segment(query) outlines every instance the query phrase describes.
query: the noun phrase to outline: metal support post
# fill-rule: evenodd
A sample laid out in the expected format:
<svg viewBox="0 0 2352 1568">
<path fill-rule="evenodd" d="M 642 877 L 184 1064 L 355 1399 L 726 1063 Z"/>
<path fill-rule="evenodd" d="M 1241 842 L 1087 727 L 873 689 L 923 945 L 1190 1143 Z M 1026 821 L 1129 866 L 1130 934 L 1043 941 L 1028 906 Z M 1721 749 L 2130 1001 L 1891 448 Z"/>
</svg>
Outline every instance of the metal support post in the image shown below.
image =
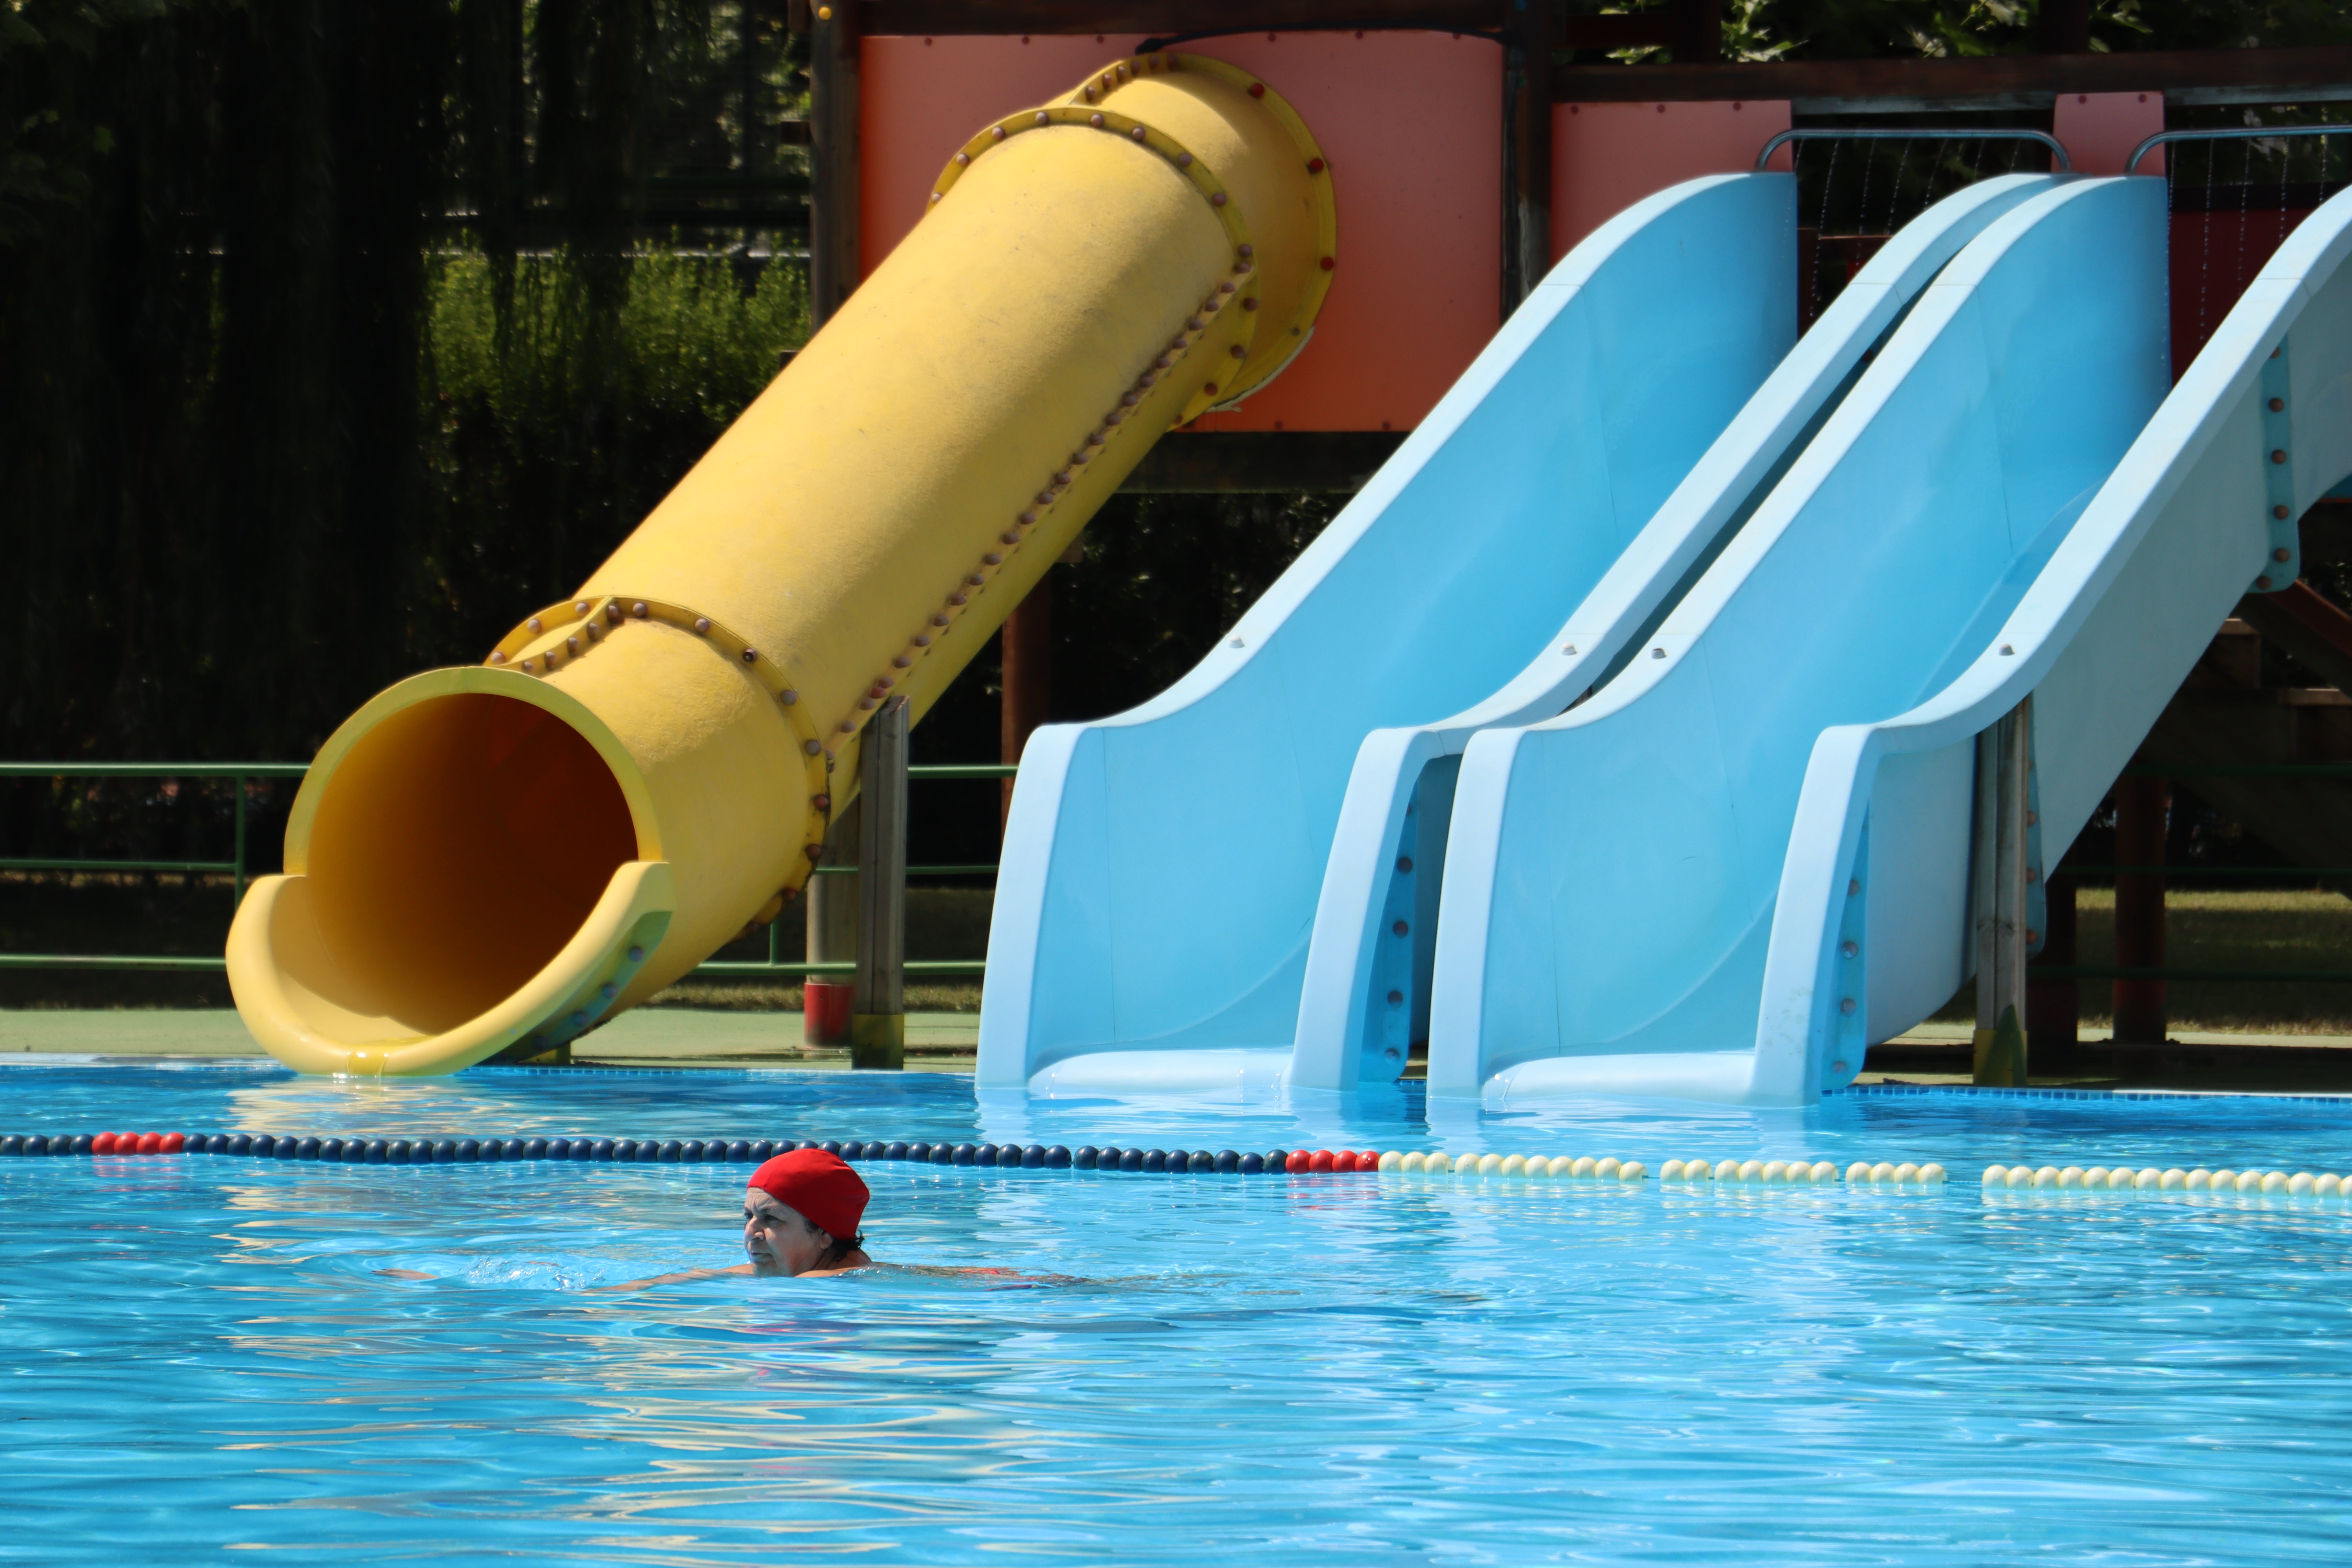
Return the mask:
<svg viewBox="0 0 2352 1568">
<path fill-rule="evenodd" d="M 2090 51 L 2091 0 L 2042 0 L 2038 19 L 2037 50 L 2043 54 L 2083 54 Z"/>
<path fill-rule="evenodd" d="M 2029 971 L 2027 988 L 2027 1036 L 2031 1057 L 2047 1072 L 2072 1070 L 2080 1068 L 2080 983 L 2073 977 L 2052 978 Z M 2076 879 L 2063 858 L 2045 879 L 2045 928 L 2039 960 L 2043 966 L 2070 969 L 2078 962 Z"/>
<path fill-rule="evenodd" d="M 804 908 L 806 960 L 813 963 L 850 963 L 857 957 L 860 888 L 864 878 L 856 873 L 863 820 L 863 801 L 855 800 L 835 816 L 827 837 L 822 870 L 807 879 Z M 803 985 L 803 1045 L 838 1047 L 850 1045 L 855 984 L 838 976 L 809 976 Z M 846 876 L 829 869 L 837 867 L 854 868 Z"/>
<path fill-rule="evenodd" d="M 860 117 L 860 30 L 858 0 L 814 0 L 810 46 L 811 223 L 809 295 L 812 325 L 820 327 L 836 311 L 861 280 L 858 125 Z"/>
<path fill-rule="evenodd" d="M 234 794 L 233 805 L 234 839 L 233 858 L 233 908 L 240 907 L 246 882 L 247 857 L 246 808 L 247 782 L 244 775 L 238 774 L 232 778 Z"/>
<path fill-rule="evenodd" d="M 1977 984 L 1977 1025 L 1974 1037 L 1974 1081 L 1979 1085 L 2022 1087 L 2027 1081 L 2027 1051 L 2022 1022 L 2026 995 L 2028 849 L 2027 823 L 2031 697 L 1979 736 L 1971 890 L 1972 919 Z"/>
<path fill-rule="evenodd" d="M 1504 309 L 1507 319 L 1541 281 L 1550 266 L 1552 159 L 1551 55 L 1554 41 L 1549 0 L 1515 0 L 1506 24 L 1506 136 L 1507 174 Z"/>
<path fill-rule="evenodd" d="M 890 700 L 874 714 L 860 749 L 861 827 L 859 837 L 858 946 L 851 1047 L 852 1068 L 898 1069 L 904 1067 L 904 921 L 907 837 L 908 706 L 904 696 Z"/>
<path fill-rule="evenodd" d="M 2115 963 L 2124 969 L 2161 969 L 2166 962 L 2165 879 L 2158 872 L 2119 872 L 2116 877 L 2115 920 Z M 2127 775 L 2117 780 L 2114 793 L 2116 810 L 2116 863 L 2120 866 L 2162 868 L 2165 858 L 2170 783 L 2162 777 Z M 2112 982 L 2113 1038 L 2116 1044 L 2162 1045 L 2168 1036 L 2167 983 L 2150 979 L 2124 979 Z"/>
<path fill-rule="evenodd" d="M 1722 57 L 1722 0 L 1677 0 L 1674 7 L 1674 41 L 1671 47 L 1675 66 L 1719 64 Z"/>
<path fill-rule="evenodd" d="M 1047 721 L 1051 689 L 1051 655 L 1050 626 L 1053 574 L 1049 572 L 1008 616 L 1002 630 L 1000 754 L 1002 763 L 1017 765 L 1031 732 Z M 1002 782 L 1000 823 L 1008 822 L 1014 782 L 1010 776 Z"/>
</svg>

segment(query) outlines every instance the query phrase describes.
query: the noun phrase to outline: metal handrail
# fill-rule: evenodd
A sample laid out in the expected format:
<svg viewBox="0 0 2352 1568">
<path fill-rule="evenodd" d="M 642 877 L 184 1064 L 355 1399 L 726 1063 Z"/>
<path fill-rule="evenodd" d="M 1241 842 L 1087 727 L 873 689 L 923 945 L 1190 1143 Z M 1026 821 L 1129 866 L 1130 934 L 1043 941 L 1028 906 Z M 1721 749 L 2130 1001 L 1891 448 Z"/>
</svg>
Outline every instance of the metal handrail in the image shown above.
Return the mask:
<svg viewBox="0 0 2352 1568">
<path fill-rule="evenodd" d="M 954 877 L 994 874 L 1000 868 L 995 863 L 963 865 L 915 865 L 905 868 L 908 877 Z M 814 869 L 813 875 L 837 876 L 854 876 L 859 874 L 859 868 L 849 865 L 820 866 Z"/>
<path fill-rule="evenodd" d="M 241 869 L 237 861 L 184 861 L 94 859 L 83 858 L 0 858 L 0 869 L 69 871 L 89 869 L 191 874 L 233 872 Z"/>
<path fill-rule="evenodd" d="M 219 956 L 33 954 L 0 953 L 0 969 L 75 969 L 117 971 L 184 971 L 218 973 L 226 969 L 225 958 Z"/>
<path fill-rule="evenodd" d="M 2047 873 L 2052 879 L 2062 875 L 2115 876 L 2210 877 L 2246 876 L 2300 879 L 2328 877 L 2352 877 L 2352 867 L 2256 867 L 2205 865 L 2140 865 L 2060 863 Z"/>
<path fill-rule="evenodd" d="M 2127 764 L 2122 771 L 2124 776 L 2181 778 L 2213 777 L 2276 777 L 2297 776 L 2326 778 L 2352 777 L 2352 763 L 2301 763 L 2223 764 L 2137 763 Z"/>
<path fill-rule="evenodd" d="M 233 906 L 240 906 L 246 885 L 246 780 L 252 778 L 304 777 L 310 764 L 297 763 L 79 763 L 0 762 L 0 778 L 227 778 L 233 780 L 233 858 L 227 862 L 168 862 L 95 859 L 0 858 L 0 870 L 174 871 L 186 875 L 228 871 L 232 880 Z"/>
<path fill-rule="evenodd" d="M 1784 144 L 1809 140 L 1901 140 L 1976 141 L 1990 140 L 2032 141 L 2049 146 L 2061 172 L 2074 172 L 2068 151 L 2054 136 L 2038 131 L 2011 128 L 1974 128 L 1947 131 L 1918 128 L 1847 129 L 1818 127 L 1792 129 L 1778 132 L 1765 142 L 1753 165 L 1759 173 L 1765 170 L 1771 155 Z"/>
<path fill-rule="evenodd" d="M 907 771 L 910 780 L 925 780 L 1005 778 L 1017 776 L 1018 763 L 969 763 L 965 764 L 910 764 Z"/>
<path fill-rule="evenodd" d="M 302 777 L 312 764 L 305 763 L 110 763 L 0 762 L 0 777 L 147 777 L 168 778 L 191 777 Z"/>
<path fill-rule="evenodd" d="M 234 796 L 235 858 L 227 861 L 179 861 L 38 858 L 0 858 L 0 870 L 173 872 L 186 875 L 230 873 L 235 903 L 240 906 L 247 881 L 246 778 L 303 778 L 312 765 L 306 763 L 106 763 L 0 762 L 0 778 L 229 778 L 236 782 Z M 0 953 L 0 969 L 222 972 L 226 961 L 215 956 Z M 786 963 L 772 939 L 768 962 L 723 961 L 701 964 L 690 974 L 709 977 L 843 973 L 854 972 L 853 963 Z M 1016 763 L 913 764 L 908 770 L 909 781 L 999 779 L 1018 776 Z M 904 970 L 910 975 L 979 974 L 985 971 L 982 960 L 908 961 Z M 940 877 L 991 875 L 1000 868 L 994 864 L 911 866 L 908 876 Z M 819 867 L 817 875 L 855 874 L 855 867 Z"/>
<path fill-rule="evenodd" d="M 2352 983 L 2352 971 L 2328 970 L 2263 970 L 2055 965 L 2045 967 L 2029 965 L 2030 979 L 2080 980 L 2150 980 L 2215 983 L 2260 982 L 2300 984 Z"/>
<path fill-rule="evenodd" d="M 809 975 L 853 974 L 857 965 L 854 961 L 796 962 L 768 963 L 743 961 L 712 961 L 698 966 L 688 977 L 766 977 L 783 973 Z M 905 960 L 902 969 L 909 976 L 979 975 L 985 972 L 985 960 Z"/>
<path fill-rule="evenodd" d="M 2167 131 L 2153 134 L 2137 144 L 2126 161 L 2126 174 L 2133 174 L 2143 157 L 2156 147 L 2168 143 L 2196 141 L 2260 140 L 2278 137 L 2352 133 L 2352 124 L 2325 124 L 2314 126 L 2268 127 L 2238 127 Z"/>
</svg>

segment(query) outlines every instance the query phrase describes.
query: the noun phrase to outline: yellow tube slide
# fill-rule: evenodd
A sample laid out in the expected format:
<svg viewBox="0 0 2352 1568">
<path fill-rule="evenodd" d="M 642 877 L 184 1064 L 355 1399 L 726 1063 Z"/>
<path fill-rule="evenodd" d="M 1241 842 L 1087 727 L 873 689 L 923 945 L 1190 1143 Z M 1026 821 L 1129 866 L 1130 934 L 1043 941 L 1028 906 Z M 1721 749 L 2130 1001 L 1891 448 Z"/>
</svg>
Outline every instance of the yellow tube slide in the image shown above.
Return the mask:
<svg viewBox="0 0 2352 1568">
<path fill-rule="evenodd" d="M 927 216 L 576 595 L 526 620 L 478 667 L 429 671 L 386 689 L 339 729 L 319 754 L 293 807 L 282 875 L 256 882 L 228 938 L 228 977 L 247 1026 L 283 1063 L 310 1072 L 433 1075 L 486 1060 L 560 1058 L 572 1039 L 688 973 L 715 949 L 797 895 L 852 788 L 862 724 L 886 698 L 904 694 L 919 718 L 1166 429 L 1262 385 L 1303 345 L 1328 284 L 1334 234 L 1328 177 L 1305 125 L 1265 84 L 1219 61 L 1165 53 L 1118 62 L 1057 103 L 985 127 L 940 175 Z"/>
</svg>

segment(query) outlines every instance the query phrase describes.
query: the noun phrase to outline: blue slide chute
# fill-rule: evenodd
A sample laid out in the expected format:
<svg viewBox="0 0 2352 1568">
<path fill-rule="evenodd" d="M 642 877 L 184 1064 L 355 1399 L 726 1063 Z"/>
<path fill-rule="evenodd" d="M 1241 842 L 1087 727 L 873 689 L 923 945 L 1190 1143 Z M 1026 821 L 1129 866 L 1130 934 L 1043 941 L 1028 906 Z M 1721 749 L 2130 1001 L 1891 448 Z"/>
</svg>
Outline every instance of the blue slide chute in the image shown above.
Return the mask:
<svg viewBox="0 0 2352 1568">
<path fill-rule="evenodd" d="M 1816 940 L 1871 951 L 1866 997 L 1808 992 L 1801 1039 L 1759 1045 L 1783 874 L 1800 852 L 1800 797 L 1822 732 L 1904 715 L 1990 654 L 2029 586 L 2055 557 L 2164 396 L 2168 378 L 2163 183 L 2122 179 L 2063 181 L 2000 216 L 1944 269 L 1750 519 L 1609 685 L 1559 719 L 1472 736 L 1459 763 L 1433 960 L 1430 1092 L 1505 1099 L 1599 1092 L 1803 1104 L 1859 1069 L 1862 1039 L 1913 1023 L 1947 999 L 1963 978 L 1970 778 L 1965 738 L 1904 776 L 1882 778 L 1871 823 L 1872 887 L 1912 883 L 1860 937 L 1844 905 Z M 1856 1027 L 1820 1026 L 1823 1005 Z M 2211 625 L 2168 632 L 2201 643 Z"/>
<path fill-rule="evenodd" d="M 2242 595 L 2289 587 L 2300 571 L 2299 523 L 2305 510 L 2352 475 L 2352 192 L 2327 200 L 2284 241 L 2217 329 L 2075 523 L 1965 668 L 1925 702 L 1880 722 L 1832 727 L 1811 744 L 1770 930 L 1756 1038 L 1759 1086 L 1798 1100 L 1822 1077 L 1822 1062 L 1910 1026 L 1944 979 L 1958 979 L 1964 901 L 1948 890 L 1957 865 L 1950 819 L 1931 823 L 1916 809 L 1924 781 L 1963 776 L 1975 737 L 2031 697 L 2031 746 L 2042 842 L 2062 847 L 2074 839 Z M 1904 948 L 1920 942 L 1945 960 L 1939 973 L 1909 973 Z M 2161 202 L 2162 180 L 2132 181 L 2144 204 Z M 1863 931 L 1849 955 L 1841 928 Z"/>
<path fill-rule="evenodd" d="M 1374 731 L 1358 749 L 1326 868 L 1308 954 L 1291 1085 L 1341 1089 L 1396 1077 L 1413 1045 L 1427 1039 L 1434 939 L 1456 761 L 1473 735 L 1487 728 L 1524 726 L 1552 718 L 1621 667 L 1630 650 L 1721 550 L 1861 374 L 1865 361 L 1949 260 L 2000 215 L 2053 184 L 2049 176 L 2016 174 L 1981 181 L 1932 206 L 1882 247 L 1846 286 L 1528 666 L 1498 690 L 1465 710 L 1421 726 Z"/>
<path fill-rule="evenodd" d="M 1028 742 L 1010 816 L 991 932 L 978 1068 L 981 1085 L 1044 1091 L 1245 1089 L 1279 1080 L 1288 1068 L 1313 914 L 1349 768 L 1367 732 L 1454 713 L 1496 690 L 1528 664 L 1786 353 L 1794 341 L 1795 195 L 1790 175 L 1757 174 L 1696 180 L 1647 199 L 1604 226 L 1557 266 L 1391 460 L 1193 670 L 1153 702 L 1109 721 L 1040 729 Z"/>
</svg>

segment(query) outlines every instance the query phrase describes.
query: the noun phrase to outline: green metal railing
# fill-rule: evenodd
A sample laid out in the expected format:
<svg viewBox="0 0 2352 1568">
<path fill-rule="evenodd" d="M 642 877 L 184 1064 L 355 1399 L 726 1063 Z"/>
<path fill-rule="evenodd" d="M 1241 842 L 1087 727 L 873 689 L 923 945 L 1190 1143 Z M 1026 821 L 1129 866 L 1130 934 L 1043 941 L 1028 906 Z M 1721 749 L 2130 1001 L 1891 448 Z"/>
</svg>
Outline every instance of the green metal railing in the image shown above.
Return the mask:
<svg viewBox="0 0 2352 1568">
<path fill-rule="evenodd" d="M 2182 877 L 2259 877 L 2299 880 L 2336 877 L 2352 877 L 2352 868 L 2284 866 L 2162 865 L 2072 864 L 2063 863 L 2049 873 L 2053 879 L 2062 875 L 2072 876 L 2151 875 L 2169 879 Z"/>
<path fill-rule="evenodd" d="M 2029 964 L 2028 980 L 2106 982 L 2137 980 L 2191 983 L 2269 984 L 2352 984 L 2352 971 L 2056 965 Z M 2185 877 L 2263 876 L 2300 879 L 2352 876 L 2352 868 L 2183 866 L 2070 863 L 2062 861 L 2048 873 L 2053 879 L 2061 876 L 2154 876 L 2170 879 Z M 2126 776 L 2195 779 L 2289 777 L 2352 780 L 2352 763 L 2320 763 L 2173 764 L 2135 763 L 2121 770 Z"/>
<path fill-rule="evenodd" d="M 295 763 L 0 763 L 0 778 L 232 779 L 233 858 L 226 861 L 0 858 L 0 870 L 153 872 L 229 876 L 235 902 L 240 903 L 248 880 L 247 845 L 247 780 L 304 777 L 310 764 Z M 2247 983 L 2352 983 L 2352 971 L 2197 969 L 2032 966 L 2033 979 L 2104 981 L 2132 979 Z M 220 956 L 33 954 L 0 953 L 0 969 L 221 973 L 226 964 Z M 710 961 L 692 971 L 695 978 L 756 979 L 853 973 L 855 963 L 795 961 L 783 954 L 780 922 L 769 927 L 769 956 L 763 961 Z M 2135 776 L 2352 778 L 2352 763 L 2134 764 L 2123 771 Z M 2061 864 L 2051 874 L 2102 875 L 2352 877 L 2352 868 L 2251 868 Z M 1002 779 L 1016 775 L 1016 764 L 919 764 L 908 769 L 910 781 Z M 986 971 L 983 960 L 912 960 L 904 964 L 908 978 L 976 977 Z M 909 865 L 909 879 L 994 875 L 995 863 Z M 855 875 L 855 866 L 820 866 L 815 876 Z"/>
<path fill-rule="evenodd" d="M 193 876 L 226 874 L 231 879 L 234 905 L 240 904 L 248 881 L 247 822 L 247 780 L 260 778 L 303 778 L 310 764 L 296 763 L 0 763 L 0 778 L 229 779 L 233 781 L 233 857 L 226 861 L 28 858 L 0 858 L 0 871 L 161 872 Z M 221 973 L 226 961 L 217 955 L 0 953 L 0 969 Z M 769 927 L 770 952 L 767 961 L 712 961 L 692 973 L 698 978 L 775 978 L 854 973 L 853 962 L 814 963 L 790 960 L 782 953 L 781 921 Z M 908 768 L 909 781 L 1005 779 L 1017 773 L 1016 764 L 919 764 Z M 910 979 L 978 975 L 985 971 L 984 960 L 914 960 L 903 966 Z M 909 878 L 993 875 L 999 867 L 990 864 L 908 866 Z M 818 867 L 818 875 L 856 874 L 856 867 Z"/>
<path fill-rule="evenodd" d="M 769 957 L 764 961 L 707 961 L 694 971 L 691 977 L 711 979 L 774 979 L 854 974 L 856 965 L 851 961 L 818 962 L 788 959 L 783 952 L 781 920 L 769 927 Z M 908 781 L 1000 779 L 1015 775 L 1016 764 L 932 764 L 908 766 Z M 984 960 L 908 960 L 901 966 L 907 978 L 943 978 L 982 975 L 985 970 Z M 996 863 L 964 865 L 909 865 L 906 876 L 931 878 L 995 874 Z M 819 866 L 814 875 L 856 875 L 856 866 Z"/>
<path fill-rule="evenodd" d="M 2284 763 L 2147 764 L 2132 763 L 2122 769 L 2124 776 L 2179 778 L 2219 777 L 2278 777 L 2352 778 L 2352 763 Z"/>
<path fill-rule="evenodd" d="M 232 879 L 234 903 L 241 903 L 247 879 L 247 780 L 255 778 L 299 778 L 307 774 L 309 764 L 282 763 L 0 763 L 0 779 L 31 777 L 63 778 L 226 778 L 233 781 L 233 858 L 228 861 L 175 861 L 72 859 L 0 858 L 0 870 L 159 871 L 192 875 L 228 873 Z M 0 954 L 0 966 L 32 967 L 19 959 L 34 956 Z"/>
<path fill-rule="evenodd" d="M 2158 980 L 2170 982 L 2240 982 L 2285 984 L 2352 982 L 2352 971 L 2146 967 L 2074 966 L 2028 966 L 2029 979 L 2110 981 L 2120 980 Z"/>
</svg>

